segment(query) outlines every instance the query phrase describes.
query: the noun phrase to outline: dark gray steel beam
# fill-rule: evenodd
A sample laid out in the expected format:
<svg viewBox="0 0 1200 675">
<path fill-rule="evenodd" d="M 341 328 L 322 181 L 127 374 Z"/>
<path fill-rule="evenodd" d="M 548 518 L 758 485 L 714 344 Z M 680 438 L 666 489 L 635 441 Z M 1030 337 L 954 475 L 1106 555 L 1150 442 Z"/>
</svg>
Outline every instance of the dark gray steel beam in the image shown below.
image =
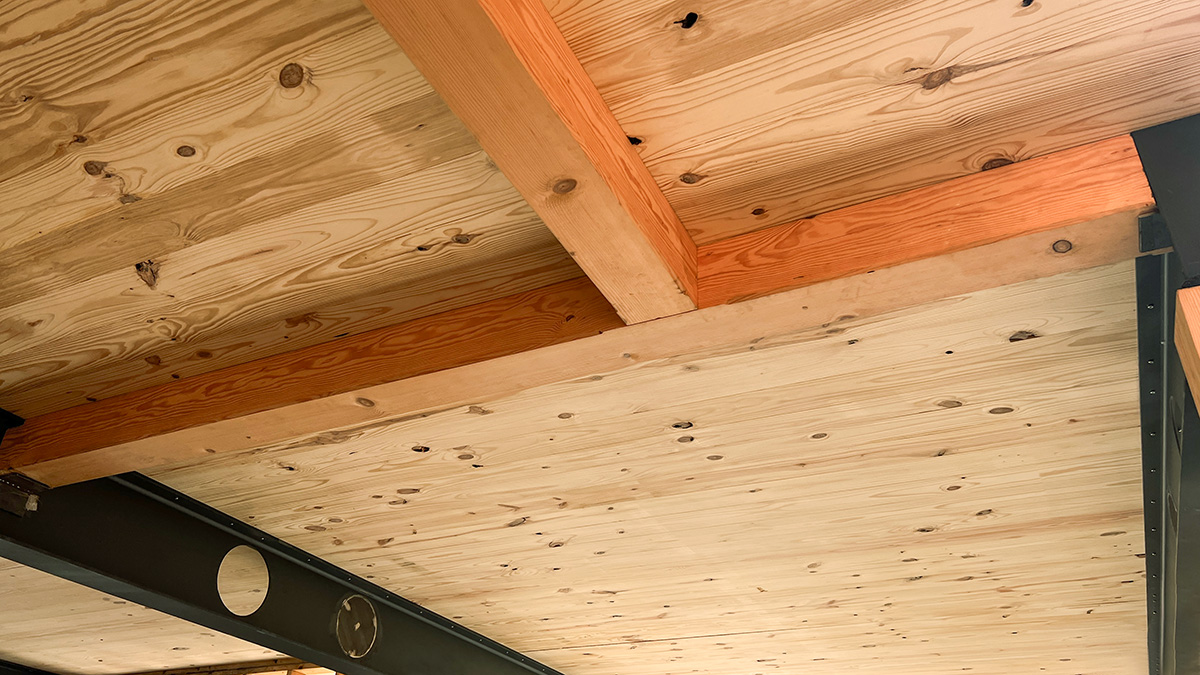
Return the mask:
<svg viewBox="0 0 1200 675">
<path fill-rule="evenodd" d="M 20 516 L 0 511 L 0 556 L 198 624 L 349 675 L 557 675 L 555 671 L 367 581 L 139 474 L 126 475 L 56 488 L 42 494 L 35 510 Z M 269 585 L 262 605 L 246 617 L 228 611 L 217 589 L 217 573 L 226 554 L 241 544 L 260 552 L 269 573 Z"/>
<path fill-rule="evenodd" d="M 53 674 L 40 669 L 11 662 L 0 659 L 0 675 L 53 675 Z"/>
</svg>

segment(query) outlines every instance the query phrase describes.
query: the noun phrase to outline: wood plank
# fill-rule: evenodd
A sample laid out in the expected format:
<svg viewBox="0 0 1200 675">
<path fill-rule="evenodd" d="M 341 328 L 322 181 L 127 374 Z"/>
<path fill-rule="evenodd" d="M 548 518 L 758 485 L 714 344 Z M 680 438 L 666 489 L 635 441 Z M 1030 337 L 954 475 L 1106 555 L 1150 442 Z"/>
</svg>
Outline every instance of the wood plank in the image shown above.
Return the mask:
<svg viewBox="0 0 1200 675">
<path fill-rule="evenodd" d="M 0 203 L 0 406 L 30 417 L 232 365 L 578 277 L 581 271 L 359 0 L 317 2 L 300 14 L 285 0 L 83 0 L 71 4 L 36 2 L 0 6 L 5 43 L 0 52 Z"/>
<path fill-rule="evenodd" d="M 860 316 L 736 344 L 671 343 L 597 379 L 580 377 L 476 402 L 488 415 L 457 408 L 390 425 L 377 425 L 329 444 L 289 445 L 215 457 L 156 472 L 155 477 L 505 643 L 577 675 L 633 672 L 640 675 L 794 672 L 936 673 L 1093 672 L 1133 675 L 1145 670 L 1145 598 L 1138 419 L 1134 264 L 1123 262 L 958 296 L 876 316 Z"/>
<path fill-rule="evenodd" d="M 1176 295 L 1176 313 L 1174 329 L 1174 342 L 1180 358 L 1188 384 L 1194 399 L 1200 400 L 1200 352 L 1196 349 L 1200 342 L 1196 332 L 1200 329 L 1200 287 L 1179 289 Z"/>
<path fill-rule="evenodd" d="M 1098 219 L 1115 213 L 1146 211 L 1154 202 L 1131 137 L 1127 135 L 827 213 L 786 225 L 757 231 L 699 248 L 700 302 L 704 307 L 728 303 L 995 242 L 1007 238 Z"/>
<path fill-rule="evenodd" d="M 591 335 L 623 325 L 587 279 L 578 279 L 460 309 L 266 358 L 38 417 L 9 432 L 0 448 L 0 465 L 33 469 L 38 463 L 75 456 L 81 457 L 95 451 L 273 409 L 529 350 Z M 369 408 L 374 405 L 368 398 L 356 397 L 356 405 Z"/>
<path fill-rule="evenodd" d="M 57 673 L 85 673 L 89 675 L 123 675 L 129 673 L 207 666 L 202 672 L 224 675 L 216 665 L 278 659 L 283 655 L 220 633 L 4 559 L 0 559 L 0 592 L 4 598 L 5 611 L 0 613 L 0 658 Z"/>
<path fill-rule="evenodd" d="M 611 330 L 596 336 L 273 409 L 254 404 L 261 412 L 238 415 L 239 403 L 223 404 L 215 398 L 242 399 L 237 390 L 219 387 L 207 392 L 205 404 L 194 399 L 199 391 L 184 382 L 142 401 L 169 398 L 174 406 L 223 406 L 230 419 L 193 420 L 197 425 L 163 434 L 157 416 L 127 416 L 119 434 L 136 440 L 80 446 L 87 439 L 70 441 L 74 446 L 90 448 L 82 454 L 71 454 L 60 432 L 80 438 L 114 427 L 106 414 L 93 415 L 91 405 L 57 418 L 34 418 L 8 436 L 0 448 L 3 464 L 48 484 L 56 485 L 222 453 L 295 443 L 301 446 L 359 435 L 363 430 L 396 424 L 447 408 L 485 413 L 479 402 L 546 384 L 579 378 L 598 378 L 636 363 L 690 350 L 744 344 L 814 326 L 834 326 L 848 317 L 867 316 L 979 289 L 1132 259 L 1139 254 L 1136 215 L 1127 212 L 1089 223 L 1031 235 L 853 277 L 844 278 L 738 304 L 718 306 L 644 324 Z M 295 386 L 290 359 L 279 359 L 281 374 L 255 383 L 258 392 Z M 1054 253 L 1050 245 L 1059 240 L 1072 241 L 1070 252 Z M 483 328 L 475 332 L 486 342 L 494 336 Z"/>
<path fill-rule="evenodd" d="M 1200 7 L 1190 0 L 1134 0 L 1116 7 L 1083 0 L 943 2 L 939 0 L 694 0 L 546 0 L 552 15 L 626 132 L 644 140 L 637 149 L 699 245 L 977 172 L 988 165 L 1037 157 L 1200 112 L 1200 61 L 1193 46 L 1200 40 Z M 688 11 L 700 15 L 690 29 L 680 26 Z M 703 177 L 697 182 L 682 182 L 685 173 Z"/>
<path fill-rule="evenodd" d="M 539 0 L 366 0 L 367 5 L 520 192 L 629 324 L 695 309 L 695 245 Z"/>
</svg>

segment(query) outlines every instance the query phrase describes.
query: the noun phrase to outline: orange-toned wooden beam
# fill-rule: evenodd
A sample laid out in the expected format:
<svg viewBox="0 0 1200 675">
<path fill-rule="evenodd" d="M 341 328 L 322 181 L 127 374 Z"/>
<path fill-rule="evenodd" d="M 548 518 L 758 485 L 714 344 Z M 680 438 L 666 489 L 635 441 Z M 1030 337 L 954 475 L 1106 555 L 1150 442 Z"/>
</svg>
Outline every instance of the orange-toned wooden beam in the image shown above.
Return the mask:
<svg viewBox="0 0 1200 675">
<path fill-rule="evenodd" d="M 540 0 L 364 0 L 366 4 L 509 179 L 628 324 L 693 310 L 697 294 L 695 245 L 567 43 Z"/>
<path fill-rule="evenodd" d="M 1126 135 L 822 214 L 795 223 L 756 231 L 699 248 L 700 304 L 705 308 L 975 247 L 1013 237 L 1095 219 L 1115 213 L 1148 209 L 1154 201 L 1131 137 Z"/>
<path fill-rule="evenodd" d="M 36 417 L 7 432 L 0 447 L 0 471 L 15 469 L 39 476 L 39 467 L 66 458 L 87 464 L 89 455 L 105 449 L 305 402 L 588 336 L 623 325 L 611 307 L 588 280 L 581 278 L 278 355 Z M 95 475 L 108 475 L 189 457 L 190 452 L 181 447 L 148 448 L 93 465 Z M 370 401 L 360 400 L 361 419 L 372 419 Z M 83 477 L 68 471 L 67 483 Z M 297 423 L 306 430 L 313 419 Z"/>
<path fill-rule="evenodd" d="M 1200 401 L 1200 353 L 1197 348 L 1200 343 L 1200 287 L 1192 287 L 1179 290 L 1176 295 L 1176 310 L 1174 330 L 1174 340 L 1189 387 L 1195 400 Z"/>
</svg>

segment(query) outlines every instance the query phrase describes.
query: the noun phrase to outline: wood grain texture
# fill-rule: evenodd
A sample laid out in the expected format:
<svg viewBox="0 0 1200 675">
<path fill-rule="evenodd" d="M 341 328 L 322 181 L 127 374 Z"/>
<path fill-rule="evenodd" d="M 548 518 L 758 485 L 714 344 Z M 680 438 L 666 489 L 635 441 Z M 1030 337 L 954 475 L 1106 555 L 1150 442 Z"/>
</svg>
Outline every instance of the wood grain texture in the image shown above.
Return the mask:
<svg viewBox="0 0 1200 675">
<path fill-rule="evenodd" d="M 1196 349 L 1200 341 L 1197 337 L 1197 330 L 1200 330 L 1200 289 L 1193 287 L 1178 290 L 1176 294 L 1175 324 L 1173 328 L 1175 346 L 1178 352 L 1188 384 L 1194 398 L 1200 399 L 1200 352 Z"/>
<path fill-rule="evenodd" d="M 1145 670 L 1145 609 L 1133 263 L 1126 262 L 950 298 L 869 318 L 852 311 L 833 324 L 699 348 L 668 345 L 660 354 L 640 355 L 601 378 L 579 377 L 388 425 L 376 425 L 334 443 L 284 446 L 217 458 L 156 473 L 154 477 L 569 673 L 693 674 L 962 672 L 1139 673 Z M 1012 342 L 1021 331 L 1038 336 Z"/>
<path fill-rule="evenodd" d="M 86 673 L 90 675 L 110 675 L 254 661 L 281 657 L 278 653 L 144 607 L 0 558 L 0 592 L 4 599 L 4 612 L 0 612 L 0 658 L 57 673 Z"/>
<path fill-rule="evenodd" d="M 148 671 L 137 675 L 329 675 L 334 675 L 333 671 L 298 659 L 286 657 L 251 662 L 231 663 L 209 666 L 178 668 L 167 670 Z"/>
<path fill-rule="evenodd" d="M 548 9 L 626 132 L 643 140 L 636 148 L 699 245 L 980 171 L 984 166 L 1036 157 L 1200 112 L 1200 60 L 1194 46 L 1200 38 L 1200 7 L 1189 0 L 1137 0 L 1117 6 L 1079 0 L 1021 2 L 982 0 L 948 3 L 935 0 L 693 0 L 546 0 Z M 680 26 L 688 11 L 700 15 L 691 29 Z M 680 179 L 689 173 L 700 180 L 689 183 Z"/>
<path fill-rule="evenodd" d="M 666 358 L 673 354 L 747 343 L 816 326 L 832 330 L 847 317 L 869 316 L 963 293 L 1131 259 L 1139 255 L 1136 217 L 1132 214 L 1118 214 L 1098 221 L 1014 239 L 854 277 L 844 278 L 742 303 L 714 307 L 635 326 L 622 327 L 597 336 L 401 380 L 160 435 L 136 430 L 157 428 L 157 421 L 146 416 L 127 420 L 126 435 L 145 438 L 98 448 L 85 454 L 46 460 L 32 466 L 10 461 L 25 474 L 52 486 L 223 453 L 274 447 L 306 447 L 354 437 L 449 409 L 487 413 L 481 402 L 552 383 L 583 379 L 602 379 L 639 361 Z M 1052 243 L 1064 239 L 1073 242 L 1067 254 L 1053 252 Z M 4 447 L 15 456 L 24 453 L 18 440 L 6 441 Z M 27 423 L 27 433 L 41 425 L 36 418 Z M 40 446 L 54 447 L 53 437 L 38 442 Z M 358 401 L 364 398 L 375 404 L 367 408 Z"/>
<path fill-rule="evenodd" d="M 695 309 L 695 245 L 539 0 L 366 0 L 368 6 L 503 171 L 627 322 L 634 323 Z"/>
<path fill-rule="evenodd" d="M 1124 212 L 1136 215 L 1155 203 L 1131 138 L 1126 135 L 823 214 L 788 225 L 758 231 L 700 247 L 699 262 L 702 307 L 722 304 L 965 249 L 1013 237 L 1089 221 Z"/>
<path fill-rule="evenodd" d="M 270 357 L 34 418 L 6 435 L 0 449 L 0 465 L 38 473 L 37 464 L 73 456 L 86 463 L 88 453 L 170 433 L 452 368 L 592 335 L 624 325 L 588 280 L 579 279 Z M 375 407 L 370 398 L 356 397 L 358 407 Z M 117 464 L 104 472 L 109 475 L 129 470 Z"/>
<path fill-rule="evenodd" d="M 581 271 L 365 8 L 355 0 L 290 3 L 273 0 L 124 0 L 75 3 L 34 2 L 0 8 L 0 158 L 0 201 L 0 406 L 32 416 L 293 349 L 577 277 Z"/>
</svg>

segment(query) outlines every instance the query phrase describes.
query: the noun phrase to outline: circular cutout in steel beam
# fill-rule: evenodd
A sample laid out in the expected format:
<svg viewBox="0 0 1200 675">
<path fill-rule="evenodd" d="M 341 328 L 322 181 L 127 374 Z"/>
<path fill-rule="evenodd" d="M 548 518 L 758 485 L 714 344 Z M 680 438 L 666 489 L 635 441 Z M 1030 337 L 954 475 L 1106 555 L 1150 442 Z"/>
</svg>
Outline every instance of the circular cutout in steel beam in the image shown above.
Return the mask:
<svg viewBox="0 0 1200 675">
<path fill-rule="evenodd" d="M 269 585 L 269 573 L 264 559 L 258 551 L 246 545 L 239 545 L 230 550 L 222 560 L 217 575 L 217 589 L 221 601 L 230 612 L 238 616 L 248 616 L 258 610 L 265 601 Z"/>
<path fill-rule="evenodd" d="M 339 645 L 347 656 L 355 659 L 364 657 L 372 648 L 376 640 L 378 632 L 377 615 L 370 601 L 361 595 L 350 595 L 339 604 L 335 629 Z"/>
</svg>

